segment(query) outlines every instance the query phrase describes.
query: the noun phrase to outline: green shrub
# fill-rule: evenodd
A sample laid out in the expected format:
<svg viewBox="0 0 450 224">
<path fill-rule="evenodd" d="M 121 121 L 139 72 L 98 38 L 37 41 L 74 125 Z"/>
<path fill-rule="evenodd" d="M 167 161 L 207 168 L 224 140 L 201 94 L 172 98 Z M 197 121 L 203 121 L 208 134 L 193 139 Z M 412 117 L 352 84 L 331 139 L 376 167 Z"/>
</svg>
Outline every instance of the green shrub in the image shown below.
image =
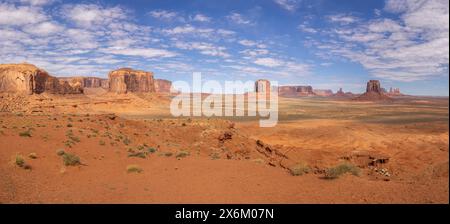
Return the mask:
<svg viewBox="0 0 450 224">
<path fill-rule="evenodd" d="M 147 152 L 151 153 L 155 153 L 157 150 L 157 149 L 152 147 L 148 147 L 147 150 Z"/>
<path fill-rule="evenodd" d="M 23 157 L 20 155 L 16 155 L 15 160 L 15 164 L 20 167 L 23 167 L 25 165 L 25 161 Z"/>
<path fill-rule="evenodd" d="M 72 166 L 79 165 L 81 164 L 80 159 L 77 155 L 69 153 L 64 153 L 62 156 L 64 165 L 67 166 Z"/>
<path fill-rule="evenodd" d="M 29 130 L 25 131 L 19 133 L 19 136 L 24 137 L 32 137 L 30 128 Z"/>
<path fill-rule="evenodd" d="M 335 179 L 342 175 L 346 173 L 351 173 L 352 175 L 359 176 L 360 171 L 358 167 L 357 167 L 352 164 L 344 163 L 332 168 L 330 168 L 326 171 L 325 176 L 326 179 Z"/>
<path fill-rule="evenodd" d="M 142 168 L 137 165 L 128 165 L 126 169 L 127 171 L 127 173 L 140 173 L 144 170 Z"/>
<path fill-rule="evenodd" d="M 188 156 L 191 154 L 187 151 L 180 151 L 176 154 L 176 158 L 183 158 Z"/>
<path fill-rule="evenodd" d="M 31 153 L 27 156 L 32 159 L 37 159 L 37 154 L 35 153 Z"/>
<path fill-rule="evenodd" d="M 299 163 L 291 167 L 289 167 L 289 172 L 290 170 L 291 175 L 296 176 L 300 176 L 302 175 L 310 172 L 310 167 L 303 163 Z"/>
<path fill-rule="evenodd" d="M 65 151 L 62 149 L 58 150 L 57 150 L 56 154 L 59 156 L 61 156 L 65 154 Z"/>
<path fill-rule="evenodd" d="M 103 146 L 105 145 L 105 141 L 101 140 L 100 139 L 99 143 L 102 147 Z"/>
</svg>

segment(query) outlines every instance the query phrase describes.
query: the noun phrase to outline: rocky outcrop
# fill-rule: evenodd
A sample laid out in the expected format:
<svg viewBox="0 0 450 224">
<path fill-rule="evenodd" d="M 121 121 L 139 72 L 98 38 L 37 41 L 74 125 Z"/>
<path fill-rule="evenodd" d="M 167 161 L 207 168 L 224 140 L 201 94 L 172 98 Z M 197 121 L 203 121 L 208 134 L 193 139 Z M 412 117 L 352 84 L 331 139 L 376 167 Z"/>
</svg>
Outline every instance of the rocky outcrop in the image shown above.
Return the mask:
<svg viewBox="0 0 450 224">
<path fill-rule="evenodd" d="M 122 68 L 117 70 L 111 71 L 109 74 L 109 91 L 117 93 L 138 92 L 155 92 L 155 88 L 154 84 L 153 73 L 144 71 L 129 69 L 131 68 Z"/>
<path fill-rule="evenodd" d="M 44 70 L 40 69 L 33 65 L 24 63 L 22 64 L 4 64 L 0 65 L 0 92 L 24 93 L 29 94 L 39 94 L 44 92 L 56 94 L 74 94 L 83 93 L 83 88 L 63 80 L 59 80 L 55 77 L 51 76 Z"/>
<path fill-rule="evenodd" d="M 313 93 L 316 95 L 326 97 L 331 96 L 333 95 L 333 91 L 329 89 L 313 89 Z"/>
<path fill-rule="evenodd" d="M 351 92 L 344 92 L 341 87 L 334 95 L 333 93 L 333 97 L 342 97 L 340 98 L 354 97 L 354 94 Z"/>
<path fill-rule="evenodd" d="M 155 87 L 155 91 L 159 93 L 170 93 L 171 91 L 172 82 L 167 80 L 161 79 L 155 79 L 154 82 Z"/>
<path fill-rule="evenodd" d="M 278 89 L 280 97 L 281 96 L 287 97 L 306 96 L 312 96 L 316 95 L 314 92 L 312 87 L 310 86 L 280 86 Z"/>
<path fill-rule="evenodd" d="M 387 95 L 390 96 L 402 96 L 403 94 L 401 93 L 399 88 L 393 88 L 391 87 L 389 91 L 388 93 L 387 91 Z"/>
<path fill-rule="evenodd" d="M 355 100 L 364 101 L 374 101 L 391 100 L 391 98 L 384 93 L 383 93 L 380 82 L 377 80 L 370 80 L 367 84 L 366 88 L 366 92 L 355 98 L 354 97 Z"/>
</svg>

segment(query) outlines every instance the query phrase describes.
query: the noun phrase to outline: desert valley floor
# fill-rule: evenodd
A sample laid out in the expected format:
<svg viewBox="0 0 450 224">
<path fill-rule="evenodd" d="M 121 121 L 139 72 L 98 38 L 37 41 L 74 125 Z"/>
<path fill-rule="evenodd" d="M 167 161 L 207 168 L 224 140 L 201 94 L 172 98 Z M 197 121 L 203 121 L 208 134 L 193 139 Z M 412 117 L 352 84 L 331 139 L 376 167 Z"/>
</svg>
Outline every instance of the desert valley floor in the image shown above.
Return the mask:
<svg viewBox="0 0 450 224">
<path fill-rule="evenodd" d="M 320 97 L 280 98 L 278 126 L 271 128 L 260 128 L 256 118 L 172 118 L 169 112 L 170 97 L 162 94 L 115 94 L 87 88 L 84 95 L 65 96 L 46 94 L 23 95 L 1 94 L 0 132 L 0 203 L 449 203 L 449 165 L 448 98 L 414 97 L 398 97 L 389 102 L 362 102 L 343 99 Z M 350 171 L 336 178 L 329 178 L 327 170 L 343 164 L 351 167 Z M 81 164 L 66 167 L 63 153 L 78 156 Z"/>
</svg>

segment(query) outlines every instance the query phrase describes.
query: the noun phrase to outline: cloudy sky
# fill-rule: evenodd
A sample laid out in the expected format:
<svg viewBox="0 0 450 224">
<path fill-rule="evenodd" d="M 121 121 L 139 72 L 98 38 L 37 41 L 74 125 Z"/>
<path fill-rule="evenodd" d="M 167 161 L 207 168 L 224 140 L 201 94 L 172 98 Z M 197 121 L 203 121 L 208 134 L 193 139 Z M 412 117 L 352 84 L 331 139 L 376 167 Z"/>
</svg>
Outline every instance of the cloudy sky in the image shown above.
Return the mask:
<svg viewBox="0 0 450 224">
<path fill-rule="evenodd" d="M 0 0 L 0 63 L 17 63 L 26 61 L 45 69 L 55 76 L 70 76 L 81 75 L 106 77 L 108 71 L 122 67 L 130 67 L 154 72 L 156 77 L 174 80 L 190 80 L 192 72 L 202 72 L 204 79 L 221 80 L 254 80 L 260 78 L 275 80 L 280 84 L 308 84 L 316 88 L 337 90 L 341 86 L 345 91 L 362 92 L 368 79 L 380 79 L 383 87 L 400 87 L 404 93 L 422 95 L 449 95 L 449 0 L 375 0 L 371 1 L 351 0 L 195 0 L 135 0 L 131 1 L 107 0 L 86 1 L 52 0 Z"/>
</svg>

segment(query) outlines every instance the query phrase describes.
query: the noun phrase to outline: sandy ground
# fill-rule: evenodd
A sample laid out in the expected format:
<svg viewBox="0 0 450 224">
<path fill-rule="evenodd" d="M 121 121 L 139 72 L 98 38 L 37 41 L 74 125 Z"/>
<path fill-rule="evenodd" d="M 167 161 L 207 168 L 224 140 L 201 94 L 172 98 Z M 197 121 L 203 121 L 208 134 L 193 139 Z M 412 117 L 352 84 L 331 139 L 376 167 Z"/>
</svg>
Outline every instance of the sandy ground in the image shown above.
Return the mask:
<svg viewBox="0 0 450 224">
<path fill-rule="evenodd" d="M 320 98 L 280 99 L 280 123 L 275 128 L 260 128 L 254 119 L 187 118 L 173 119 L 168 112 L 169 97 L 162 95 L 116 95 L 94 91 L 88 95 L 68 97 L 46 95 L 30 96 L 3 96 L 0 117 L 0 203 L 445 203 L 449 203 L 448 180 L 449 157 L 448 120 L 448 98 L 401 98 L 389 103 L 372 103 Z M 360 171 L 358 176 L 347 173 L 335 179 L 324 178 L 329 169 L 343 163 L 355 165 Z M 82 165 L 64 166 L 62 157 L 57 154 L 58 149 L 79 156 Z M 303 164 L 309 168 L 308 172 L 300 176 L 291 175 L 292 166 Z M 143 170 L 139 173 L 127 173 L 128 165 L 137 165 Z M 15 163 L 18 154 L 31 169 L 25 169 Z M 367 163 L 374 159 L 387 159 L 382 163 L 372 166 Z M 129 156 L 142 151 L 145 158 Z M 389 176 L 379 172 L 380 168 L 388 172 Z M 19 136 L 26 131 L 32 136 Z M 36 158 L 30 158 L 29 153 L 34 153 Z"/>
</svg>

